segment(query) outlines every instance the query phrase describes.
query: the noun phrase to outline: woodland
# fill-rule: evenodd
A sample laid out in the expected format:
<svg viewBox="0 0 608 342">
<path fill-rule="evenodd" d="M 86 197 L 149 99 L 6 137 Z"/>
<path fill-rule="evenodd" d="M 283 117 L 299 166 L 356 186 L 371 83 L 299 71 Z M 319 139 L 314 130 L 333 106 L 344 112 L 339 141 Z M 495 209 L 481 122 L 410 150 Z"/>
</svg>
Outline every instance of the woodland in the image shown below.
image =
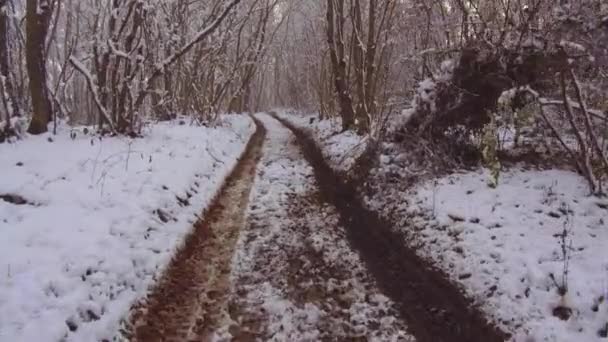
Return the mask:
<svg viewBox="0 0 608 342">
<path fill-rule="evenodd" d="M 594 341 L 608 336 L 608 260 L 604 239 L 608 239 L 608 8 L 607 0 L 0 0 L 0 341 L 35 340 L 41 330 L 51 341 L 108 341 L 117 336 L 144 341 L 188 335 L 193 340 L 260 340 L 299 341 L 336 339 L 447 341 Z"/>
</svg>

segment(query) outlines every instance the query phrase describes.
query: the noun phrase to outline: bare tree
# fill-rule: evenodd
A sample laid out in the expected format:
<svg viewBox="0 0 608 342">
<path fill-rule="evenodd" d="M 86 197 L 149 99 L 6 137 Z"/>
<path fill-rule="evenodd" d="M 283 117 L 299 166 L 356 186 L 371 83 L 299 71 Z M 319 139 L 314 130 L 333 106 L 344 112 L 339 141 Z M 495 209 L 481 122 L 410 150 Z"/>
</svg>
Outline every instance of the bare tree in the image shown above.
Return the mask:
<svg viewBox="0 0 608 342">
<path fill-rule="evenodd" d="M 353 102 L 348 85 L 347 65 L 345 56 L 344 29 L 345 22 L 344 5 L 344 0 L 327 0 L 327 10 L 326 15 L 327 23 L 327 40 L 329 47 L 335 87 L 336 94 L 340 107 L 340 115 L 342 119 L 342 126 L 344 130 L 352 129 L 354 122 L 354 115 Z"/>
<path fill-rule="evenodd" d="M 32 119 L 29 127 L 28 132 L 32 134 L 38 134 L 46 132 L 48 123 L 53 119 L 53 110 L 47 86 L 46 51 L 46 43 L 50 25 L 53 14 L 54 2 L 47 0 L 27 0 L 26 5 L 26 60 L 32 105 Z"/>
<path fill-rule="evenodd" d="M 11 48 L 9 38 L 10 19 L 9 15 L 12 11 L 12 4 L 7 0 L 0 0 L 0 95 L 6 115 L 5 131 L 8 132 L 11 128 L 11 117 L 21 116 L 21 113 L 19 103 L 16 99 L 12 76 L 9 69 Z"/>
</svg>

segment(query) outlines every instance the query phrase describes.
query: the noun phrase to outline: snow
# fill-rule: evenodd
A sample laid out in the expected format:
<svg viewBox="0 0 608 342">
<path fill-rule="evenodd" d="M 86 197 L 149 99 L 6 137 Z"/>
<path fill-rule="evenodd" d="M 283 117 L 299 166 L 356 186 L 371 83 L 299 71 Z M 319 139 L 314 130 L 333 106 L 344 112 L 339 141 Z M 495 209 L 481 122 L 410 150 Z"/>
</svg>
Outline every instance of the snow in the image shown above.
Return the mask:
<svg viewBox="0 0 608 342">
<path fill-rule="evenodd" d="M 482 170 L 454 175 L 420 185 L 410 192 L 413 198 L 407 210 L 407 217 L 423 215 L 429 218 L 419 226 L 418 243 L 425 246 L 419 251 L 433 260 L 466 288 L 467 292 L 481 303 L 485 311 L 507 330 L 515 333 L 515 341 L 589 341 L 598 339 L 598 331 L 607 327 L 608 307 L 604 301 L 608 294 L 608 252 L 604 246 L 608 236 L 608 201 L 588 196 L 589 190 L 583 178 L 571 172 L 556 170 L 541 171 L 514 169 L 501 175 L 499 188 L 493 190 L 487 186 L 488 173 Z M 564 259 L 560 242 L 565 228 L 567 232 L 566 245 L 569 263 L 567 282 L 569 290 L 564 298 L 558 294 L 558 285 L 562 285 Z M 553 316 L 553 310 L 559 306 L 566 306 L 574 312 L 567 322 Z"/>
<path fill-rule="evenodd" d="M 436 179 L 428 179 L 412 187 L 405 179 L 410 171 L 399 166 L 399 161 L 408 158 L 407 152 L 399 149 L 387 149 L 380 157 L 379 169 L 373 170 L 367 182 L 377 190 L 365 199 L 367 205 L 395 223 L 395 229 L 403 231 L 407 243 L 445 272 L 473 298 L 494 322 L 514 335 L 512 341 L 597 341 L 601 332 L 605 334 L 608 322 L 608 250 L 604 247 L 608 237 L 608 200 L 589 196 L 589 190 L 585 180 L 573 172 L 561 170 L 527 170 L 520 167 L 502 171 L 497 189 L 486 186 L 490 174 L 485 170 L 464 171 Z M 322 142 L 328 129 L 318 122 L 310 123 L 294 115 L 285 117 L 299 126 L 308 126 L 318 142 Z M 568 293 L 562 297 L 557 291 L 562 282 L 564 263 L 561 239 L 565 228 L 567 232 L 564 244 L 568 262 Z M 327 158 L 338 159 L 346 146 L 328 148 L 327 144 L 319 143 Z M 561 305 L 572 310 L 572 316 L 565 322 L 552 314 Z M 388 173 L 402 174 L 395 183 L 383 184 Z"/>
<path fill-rule="evenodd" d="M 0 194 L 18 195 L 29 202 L 22 206 L 0 200 L 0 341 L 87 341 L 112 340 L 134 301 L 143 296 L 166 265 L 203 209 L 208 205 L 235 164 L 255 128 L 251 120 L 244 115 L 224 116 L 218 127 L 210 128 L 181 125 L 176 122 L 149 125 L 142 139 L 116 138 L 99 138 L 87 135 L 82 127 L 71 131 L 68 127 L 60 126 L 58 135 L 31 136 L 14 144 L 0 144 Z M 72 141 L 70 134 L 76 132 L 76 137 Z"/>
</svg>

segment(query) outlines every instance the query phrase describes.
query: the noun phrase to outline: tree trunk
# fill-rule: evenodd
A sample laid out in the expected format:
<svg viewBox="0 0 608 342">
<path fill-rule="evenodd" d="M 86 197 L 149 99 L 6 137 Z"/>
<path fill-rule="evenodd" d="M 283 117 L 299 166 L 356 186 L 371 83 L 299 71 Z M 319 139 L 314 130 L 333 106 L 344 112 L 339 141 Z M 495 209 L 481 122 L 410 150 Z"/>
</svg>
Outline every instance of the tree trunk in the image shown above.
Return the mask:
<svg viewBox="0 0 608 342">
<path fill-rule="evenodd" d="M 49 1 L 41 0 L 27 0 L 26 7 L 26 62 L 29 79 L 33 113 L 28 132 L 32 134 L 39 134 L 47 132 L 47 126 L 53 117 L 53 111 L 47 88 L 46 57 L 45 53 L 46 39 L 53 10 Z"/>
<path fill-rule="evenodd" d="M 371 121 L 376 115 L 377 108 L 376 105 L 376 91 L 375 87 L 376 79 L 376 53 L 377 47 L 376 24 L 376 0 L 369 0 L 369 7 L 368 32 L 368 38 L 366 56 L 365 87 L 367 115 L 367 126 L 368 132 L 371 125 Z"/>
<path fill-rule="evenodd" d="M 344 16 L 344 0 L 337 0 L 337 14 L 334 7 L 334 0 L 327 0 L 327 35 L 335 86 L 340 107 L 340 113 L 342 120 L 342 126 L 344 131 L 352 128 L 354 124 L 354 113 L 352 99 L 347 84 L 347 80 L 346 64 L 344 52 L 343 30 Z M 338 41 L 334 41 L 337 33 Z"/>
<path fill-rule="evenodd" d="M 354 69 L 357 98 L 356 110 L 355 114 L 357 119 L 357 127 L 358 133 L 363 134 L 368 132 L 370 123 L 368 117 L 369 113 L 368 108 L 365 83 L 367 78 L 365 74 L 366 70 L 364 65 L 365 53 L 365 49 L 363 45 L 364 38 L 362 33 L 363 27 L 360 0 L 354 0 L 353 5 L 353 31 L 354 47 L 353 51 L 354 59 Z"/>
<path fill-rule="evenodd" d="M 12 81 L 12 76 L 9 71 L 10 57 L 9 53 L 10 49 L 9 40 L 9 5 L 8 0 L 0 0 L 0 95 L 2 98 L 7 114 L 7 129 L 10 124 L 10 117 L 20 116 L 21 112 L 19 106 L 19 102 L 16 100 L 15 91 Z"/>
</svg>

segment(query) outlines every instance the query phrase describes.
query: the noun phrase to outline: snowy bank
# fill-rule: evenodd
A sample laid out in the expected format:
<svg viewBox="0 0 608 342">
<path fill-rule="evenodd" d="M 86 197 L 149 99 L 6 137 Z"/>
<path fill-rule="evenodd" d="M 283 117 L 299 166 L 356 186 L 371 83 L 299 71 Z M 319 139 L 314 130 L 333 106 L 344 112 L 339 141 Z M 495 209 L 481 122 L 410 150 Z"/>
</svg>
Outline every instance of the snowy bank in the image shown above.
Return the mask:
<svg viewBox="0 0 608 342">
<path fill-rule="evenodd" d="M 488 172 L 480 171 L 453 175 L 417 186 L 409 195 L 410 203 L 401 206 L 416 227 L 416 243 L 421 246 L 420 253 L 432 259 L 454 279 L 462 284 L 468 293 L 477 300 L 488 313 L 508 331 L 515 333 L 515 341 L 593 341 L 605 336 L 608 319 L 608 306 L 605 302 L 608 292 L 608 250 L 604 247 L 608 237 L 608 201 L 588 196 L 588 188 L 583 178 L 571 172 L 558 170 L 536 171 L 514 169 L 504 173 L 500 179 L 501 184 L 495 190 L 487 186 Z M 561 296 L 558 291 L 567 285 L 567 295 Z M 374 206 L 379 209 L 386 203 L 376 202 Z"/>
<path fill-rule="evenodd" d="M 60 134 L 31 137 L 17 143 L 0 145 L 0 277 L 0 341 L 88 341 L 111 340 L 134 301 L 143 296 L 168 262 L 203 209 L 209 204 L 241 154 L 255 128 L 248 116 L 224 116 L 220 125 L 215 128 L 180 125 L 176 122 L 150 125 L 141 139 L 91 137 L 79 130 L 74 140 L 68 127 L 60 127 Z"/>
</svg>

